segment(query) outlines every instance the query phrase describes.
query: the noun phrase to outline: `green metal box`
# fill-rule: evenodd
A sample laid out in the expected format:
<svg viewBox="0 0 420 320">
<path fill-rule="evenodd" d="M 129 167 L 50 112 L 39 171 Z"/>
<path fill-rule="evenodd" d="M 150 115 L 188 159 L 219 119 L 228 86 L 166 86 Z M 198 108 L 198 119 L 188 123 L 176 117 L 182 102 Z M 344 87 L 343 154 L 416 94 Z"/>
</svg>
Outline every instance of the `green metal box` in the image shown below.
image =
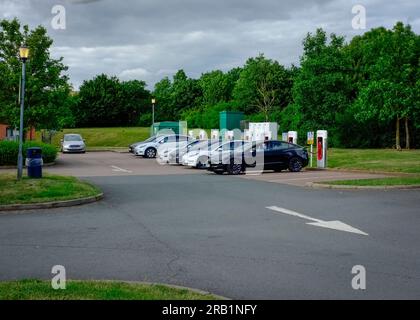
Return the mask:
<svg viewBox="0 0 420 320">
<path fill-rule="evenodd" d="M 241 121 L 242 121 L 244 117 L 244 113 L 243 112 L 233 111 L 222 111 L 224 112 L 220 112 L 220 130 L 229 130 L 240 129 L 241 127 Z"/>
<path fill-rule="evenodd" d="M 166 122 L 162 122 L 156 123 L 152 125 L 151 132 L 151 136 L 155 135 L 159 132 L 162 134 L 168 133 L 179 134 L 186 134 L 187 129 L 186 124 L 185 122 L 175 122 L 170 121 Z"/>
</svg>

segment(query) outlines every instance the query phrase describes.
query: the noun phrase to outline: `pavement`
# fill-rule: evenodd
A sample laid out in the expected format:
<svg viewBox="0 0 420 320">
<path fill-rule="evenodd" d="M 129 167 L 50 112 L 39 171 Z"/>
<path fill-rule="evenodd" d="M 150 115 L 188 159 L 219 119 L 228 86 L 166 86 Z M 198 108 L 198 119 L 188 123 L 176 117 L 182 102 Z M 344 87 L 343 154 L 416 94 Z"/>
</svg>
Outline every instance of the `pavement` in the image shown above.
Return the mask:
<svg viewBox="0 0 420 320">
<path fill-rule="evenodd" d="M 100 186 L 106 195 L 103 201 L 80 207 L 6 213 L 0 215 L 0 280 L 31 278 L 52 279 L 51 267 L 58 264 L 66 267 L 67 277 L 71 279 L 101 279 L 158 282 L 197 288 L 235 299 L 420 299 L 420 221 L 419 208 L 420 190 L 364 191 L 317 190 L 283 183 L 272 183 L 274 176 L 284 176 L 290 173 L 267 174 L 267 180 L 212 175 L 206 172 L 174 166 L 161 167 L 152 160 L 139 159 L 127 154 L 92 153 L 84 155 L 67 155 L 60 157 L 57 166 L 45 169 L 50 172 L 77 175 Z M 367 290 L 353 290 L 352 285 L 352 267 L 360 265 L 366 269 Z"/>
</svg>

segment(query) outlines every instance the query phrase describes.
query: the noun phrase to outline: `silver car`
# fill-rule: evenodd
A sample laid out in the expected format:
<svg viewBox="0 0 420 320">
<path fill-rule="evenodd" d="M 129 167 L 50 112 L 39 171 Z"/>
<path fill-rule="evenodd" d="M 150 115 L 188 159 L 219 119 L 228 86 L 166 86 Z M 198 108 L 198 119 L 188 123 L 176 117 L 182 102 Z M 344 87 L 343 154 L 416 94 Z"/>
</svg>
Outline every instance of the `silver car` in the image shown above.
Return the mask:
<svg viewBox="0 0 420 320">
<path fill-rule="evenodd" d="M 85 142 L 81 135 L 77 134 L 65 134 L 62 140 L 61 141 L 61 152 L 64 153 L 85 153 L 86 151 L 86 147 Z"/>
</svg>

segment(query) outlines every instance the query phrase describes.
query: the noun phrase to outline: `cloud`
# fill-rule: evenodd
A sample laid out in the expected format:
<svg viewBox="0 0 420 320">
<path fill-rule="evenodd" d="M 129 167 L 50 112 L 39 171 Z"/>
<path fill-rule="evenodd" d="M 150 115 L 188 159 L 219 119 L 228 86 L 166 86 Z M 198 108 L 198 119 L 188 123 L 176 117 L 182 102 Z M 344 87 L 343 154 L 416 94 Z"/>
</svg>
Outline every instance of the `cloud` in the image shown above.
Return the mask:
<svg viewBox="0 0 420 320">
<path fill-rule="evenodd" d="M 140 68 L 136 68 L 134 69 L 130 69 L 122 71 L 119 75 L 120 78 L 124 80 L 131 80 L 138 79 L 142 79 L 146 77 L 150 74 L 146 69 Z"/>
<path fill-rule="evenodd" d="M 41 24 L 46 26 L 50 35 L 54 40 L 54 46 L 51 51 L 55 57 L 63 56 L 66 64 L 70 66 L 69 75 L 76 88 L 84 81 L 100 73 L 120 76 L 127 79 L 138 78 L 147 82 L 150 88 L 164 76 L 171 76 L 182 67 L 190 77 L 198 77 L 204 72 L 215 69 L 227 70 L 234 67 L 243 65 L 247 58 L 263 53 L 285 65 L 297 64 L 302 51 L 302 41 L 307 32 L 313 32 L 318 27 L 323 27 L 329 32 L 345 35 L 348 40 L 364 31 L 351 28 L 353 4 L 361 4 L 367 7 L 367 28 L 382 26 L 390 28 L 397 21 L 410 22 L 417 33 L 420 29 L 420 3 L 416 0 L 403 0 L 396 2 L 384 0 L 299 0 L 290 1 L 272 0 L 129 0 L 120 1 L 112 0 L 91 1 L 69 0 L 24 0 L 18 1 L 0 0 L 0 15 L 8 18 L 15 16 L 32 27 Z M 66 8 L 66 30 L 54 30 L 51 26 L 51 8 L 59 3 Z"/>
</svg>

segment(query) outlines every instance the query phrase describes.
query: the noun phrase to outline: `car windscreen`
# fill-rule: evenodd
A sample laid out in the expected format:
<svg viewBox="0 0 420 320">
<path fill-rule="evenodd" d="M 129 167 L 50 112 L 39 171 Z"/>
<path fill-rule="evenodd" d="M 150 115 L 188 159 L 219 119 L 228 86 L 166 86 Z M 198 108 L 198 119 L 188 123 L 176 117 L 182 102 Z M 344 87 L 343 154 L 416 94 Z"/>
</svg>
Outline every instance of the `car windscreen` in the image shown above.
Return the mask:
<svg viewBox="0 0 420 320">
<path fill-rule="evenodd" d="M 151 137 L 144 141 L 145 143 L 150 142 L 152 142 L 156 140 L 156 136 L 152 136 L 154 137 Z"/>
<path fill-rule="evenodd" d="M 65 135 L 64 137 L 64 141 L 80 141 L 78 142 L 83 141 L 82 137 L 78 135 Z"/>
<path fill-rule="evenodd" d="M 209 140 L 210 141 L 203 141 L 194 145 L 188 149 L 191 151 L 194 151 L 210 149 L 212 148 L 212 146 L 220 142 L 213 142 Z"/>
</svg>

